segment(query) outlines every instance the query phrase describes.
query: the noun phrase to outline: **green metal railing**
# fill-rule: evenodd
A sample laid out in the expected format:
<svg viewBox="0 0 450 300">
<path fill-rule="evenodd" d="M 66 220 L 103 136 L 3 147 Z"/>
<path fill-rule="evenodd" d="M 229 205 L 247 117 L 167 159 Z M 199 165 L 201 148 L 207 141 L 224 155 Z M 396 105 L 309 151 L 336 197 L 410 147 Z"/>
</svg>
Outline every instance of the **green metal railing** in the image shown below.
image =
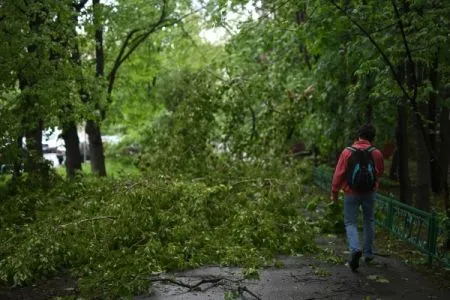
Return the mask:
<svg viewBox="0 0 450 300">
<path fill-rule="evenodd" d="M 395 236 L 415 246 L 422 252 L 428 256 L 428 264 L 432 264 L 433 259 L 437 260 L 447 267 L 450 267 L 450 254 L 445 246 L 450 232 L 447 230 L 448 226 L 444 226 L 440 224 L 439 219 L 435 213 L 429 213 L 405 204 L 389 196 L 377 192 L 375 210 L 375 221 L 377 225 L 387 230 Z M 316 185 L 326 190 L 331 190 L 332 171 L 324 168 L 316 168 L 314 177 Z"/>
</svg>

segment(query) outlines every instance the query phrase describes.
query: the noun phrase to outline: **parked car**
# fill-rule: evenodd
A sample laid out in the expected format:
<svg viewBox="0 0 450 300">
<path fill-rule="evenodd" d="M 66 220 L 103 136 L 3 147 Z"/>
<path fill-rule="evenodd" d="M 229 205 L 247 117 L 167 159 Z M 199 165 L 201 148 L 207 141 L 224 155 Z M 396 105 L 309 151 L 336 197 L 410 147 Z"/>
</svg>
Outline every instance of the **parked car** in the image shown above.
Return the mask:
<svg viewBox="0 0 450 300">
<path fill-rule="evenodd" d="M 103 142 L 103 143 L 108 144 L 117 145 L 123 139 L 120 136 L 116 135 L 105 135 L 101 137 Z"/>
<path fill-rule="evenodd" d="M 63 140 L 61 136 L 62 132 L 62 131 L 57 128 L 53 129 L 44 131 L 42 137 L 42 149 L 44 154 L 51 153 L 56 153 L 58 145 L 60 145 L 62 140 Z"/>
<path fill-rule="evenodd" d="M 64 162 L 66 155 L 66 150 L 65 146 L 61 144 L 56 149 L 56 156 L 60 165 Z"/>
<path fill-rule="evenodd" d="M 55 149 L 50 147 L 48 143 L 42 143 L 42 149 L 44 154 L 52 153 L 56 150 Z"/>
</svg>

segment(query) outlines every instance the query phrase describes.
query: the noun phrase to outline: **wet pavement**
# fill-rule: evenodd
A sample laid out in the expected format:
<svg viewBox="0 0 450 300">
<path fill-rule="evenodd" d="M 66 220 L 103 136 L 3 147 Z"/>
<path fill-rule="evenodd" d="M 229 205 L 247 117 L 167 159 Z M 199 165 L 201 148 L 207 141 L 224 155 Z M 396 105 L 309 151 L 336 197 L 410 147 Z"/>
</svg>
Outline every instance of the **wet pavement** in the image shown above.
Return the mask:
<svg viewBox="0 0 450 300">
<path fill-rule="evenodd" d="M 318 246 L 328 250 L 316 256 L 280 256 L 276 267 L 263 268 L 259 272 L 259 279 L 244 279 L 242 268 L 208 266 L 183 272 L 167 274 L 159 274 L 152 277 L 153 284 L 149 288 L 149 292 L 145 295 L 134 297 L 135 300 L 195 300 L 269 299 L 305 300 L 328 299 L 375 300 L 398 299 L 418 300 L 427 299 L 450 299 L 450 275 L 443 270 L 418 270 L 403 263 L 401 259 L 394 256 L 376 257 L 377 264 L 366 265 L 362 263 L 357 273 L 351 272 L 344 262 L 348 255 L 343 237 L 327 236 L 317 239 Z M 0 288 L 0 300 L 19 299 L 41 300 L 48 299 L 84 299 L 78 297 L 77 279 L 66 275 L 42 281 L 32 285 L 16 289 Z"/>
<path fill-rule="evenodd" d="M 214 299 L 347 299 L 367 300 L 372 299 L 450 299 L 450 292 L 448 284 L 444 284 L 433 277 L 415 271 L 394 257 L 376 257 L 377 263 L 369 265 L 362 262 L 357 273 L 352 273 L 342 260 L 346 257 L 345 245 L 340 237 L 332 237 L 321 241 L 322 247 L 333 248 L 342 259 L 339 263 L 329 263 L 323 259 L 317 259 L 311 256 L 289 257 L 278 257 L 283 264 L 281 268 L 270 267 L 260 270 L 260 279 L 243 279 L 242 268 L 206 267 L 179 273 L 159 275 L 155 278 L 168 278 L 179 283 L 193 285 L 203 280 L 208 282 L 200 285 L 195 289 L 190 289 L 171 282 L 154 282 L 151 288 L 151 294 L 135 297 L 136 300 L 154 300 L 165 299 L 169 300 Z"/>
</svg>

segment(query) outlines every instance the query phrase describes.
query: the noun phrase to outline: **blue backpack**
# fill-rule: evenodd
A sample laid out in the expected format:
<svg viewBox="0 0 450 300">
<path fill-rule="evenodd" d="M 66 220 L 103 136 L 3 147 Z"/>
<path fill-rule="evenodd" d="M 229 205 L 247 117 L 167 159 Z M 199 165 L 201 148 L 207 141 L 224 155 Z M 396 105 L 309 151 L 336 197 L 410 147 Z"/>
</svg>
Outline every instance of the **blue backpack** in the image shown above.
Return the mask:
<svg viewBox="0 0 450 300">
<path fill-rule="evenodd" d="M 372 155 L 372 153 L 376 148 L 372 146 L 366 149 L 360 149 L 353 147 L 348 147 L 346 148 L 352 152 L 348 160 L 347 169 L 347 182 L 350 188 L 354 191 L 360 193 L 366 193 L 370 192 L 374 189 L 376 181 L 376 173 L 374 161 Z"/>
</svg>

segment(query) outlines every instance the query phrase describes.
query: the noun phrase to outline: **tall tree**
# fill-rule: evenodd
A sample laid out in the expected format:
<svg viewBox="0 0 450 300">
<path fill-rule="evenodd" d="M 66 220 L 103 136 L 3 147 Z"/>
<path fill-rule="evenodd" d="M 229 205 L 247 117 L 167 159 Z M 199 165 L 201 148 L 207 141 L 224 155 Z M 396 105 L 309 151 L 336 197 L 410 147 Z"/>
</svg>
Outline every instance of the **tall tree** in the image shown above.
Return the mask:
<svg viewBox="0 0 450 300">
<path fill-rule="evenodd" d="M 105 67 L 106 63 L 104 53 L 103 29 L 105 17 L 104 11 L 101 8 L 105 6 L 98 0 L 93 1 L 93 20 L 95 29 L 96 75 L 100 82 L 106 79 L 106 91 L 104 91 L 107 103 L 102 106 L 97 103 L 96 108 L 100 117 L 95 120 L 92 119 L 87 121 L 86 130 L 89 135 L 91 151 L 91 156 L 92 170 L 102 176 L 106 176 L 103 148 L 100 125 L 106 116 L 107 109 L 112 101 L 112 95 L 119 70 L 123 65 L 149 38 L 153 34 L 164 28 L 168 28 L 176 24 L 180 24 L 184 19 L 195 13 L 189 12 L 183 15 L 180 15 L 186 8 L 183 1 L 170 6 L 168 0 L 157 1 L 149 13 L 150 16 L 156 19 L 142 27 L 142 22 L 131 22 L 133 27 L 129 29 L 130 24 L 122 24 L 127 28 L 119 31 L 126 34 L 120 34 L 119 39 L 114 41 L 112 46 L 113 50 L 118 43 L 119 47 L 115 53 L 111 68 L 105 78 Z M 124 3 L 119 3 L 119 7 L 126 7 Z M 149 6 L 146 1 L 145 6 L 147 12 Z M 130 8 L 135 12 L 137 8 L 134 6 Z"/>
<path fill-rule="evenodd" d="M 82 158 L 80 148 L 80 143 L 78 134 L 77 123 L 80 119 L 81 116 L 78 115 L 74 103 L 66 103 L 60 110 L 60 122 L 62 129 L 62 136 L 64 140 L 66 149 L 66 170 L 68 178 L 74 178 L 77 172 L 82 171 Z M 79 1 L 73 1 L 68 3 L 68 4 L 72 10 L 72 15 L 70 19 L 71 22 L 69 26 L 71 26 L 70 35 L 67 35 L 67 39 L 64 43 L 66 47 L 71 48 L 71 61 L 73 65 L 78 71 L 77 73 L 81 73 L 81 81 L 78 85 L 83 85 L 83 77 L 80 52 L 77 37 L 76 29 L 78 25 L 78 19 L 87 2 L 87 0 L 83 0 Z M 80 98 L 82 98 L 82 92 L 83 88 L 79 86 L 80 90 Z"/>
<path fill-rule="evenodd" d="M 106 176 L 106 169 L 105 164 L 104 149 L 101 135 L 100 122 L 93 119 L 88 119 L 86 123 L 86 132 L 89 137 L 89 142 L 91 158 L 91 164 L 92 172 L 96 173 L 100 176 Z M 96 68 L 95 74 L 96 78 L 102 80 L 104 76 L 105 60 L 104 56 L 103 33 L 104 26 L 102 20 L 102 7 L 99 0 L 93 0 L 93 22 L 95 30 L 95 46 Z M 96 108 L 98 111 L 99 107 L 97 104 Z"/>
</svg>

